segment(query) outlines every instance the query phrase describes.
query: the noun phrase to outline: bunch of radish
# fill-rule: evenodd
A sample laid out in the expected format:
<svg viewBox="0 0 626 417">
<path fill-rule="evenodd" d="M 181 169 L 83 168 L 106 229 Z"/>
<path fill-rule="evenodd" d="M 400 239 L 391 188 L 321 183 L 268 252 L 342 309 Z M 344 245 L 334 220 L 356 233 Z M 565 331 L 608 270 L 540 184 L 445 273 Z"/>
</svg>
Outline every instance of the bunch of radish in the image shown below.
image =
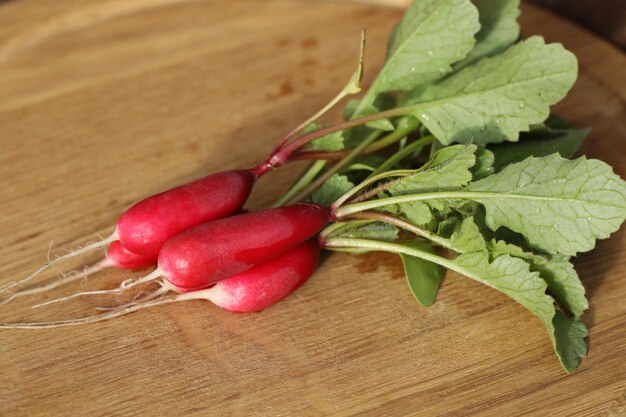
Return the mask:
<svg viewBox="0 0 626 417">
<path fill-rule="evenodd" d="M 136 279 L 126 279 L 115 289 L 81 292 L 35 305 L 39 307 L 85 295 L 120 294 L 136 286 L 158 281 L 160 288 L 144 297 L 112 309 L 107 313 L 72 320 L 52 322 L 0 324 L 4 328 L 45 328 L 99 321 L 158 304 L 194 299 L 206 299 L 227 310 L 240 313 L 259 311 L 286 297 L 311 276 L 317 264 L 321 248 L 314 238 L 329 222 L 329 209 L 318 204 L 300 203 L 249 213 L 242 209 L 256 181 L 269 171 L 299 159 L 309 143 L 326 135 L 386 117 L 382 114 L 355 119 L 293 138 L 347 95 L 360 91 L 364 35 L 357 69 L 345 87 L 328 105 L 281 138 L 265 161 L 251 169 L 219 172 L 146 198 L 131 206 L 120 218 L 113 233 L 108 237 L 51 260 L 28 276 L 0 287 L 1 306 L 21 297 L 46 292 L 68 283 L 86 278 L 108 268 L 133 270 L 157 266 L 149 275 Z M 50 269 L 65 261 L 105 247 L 106 257 L 81 272 L 70 273 L 48 284 L 15 290 Z M 167 297 L 168 293 L 176 293 L 175 297 Z"/>
<path fill-rule="evenodd" d="M 0 328 L 47 328 L 97 322 L 153 306 L 189 300 L 208 300 L 228 311 L 243 313 L 261 311 L 291 294 L 315 272 L 321 249 L 354 253 L 382 251 L 400 255 L 411 293 L 423 307 L 433 304 L 446 268 L 501 291 L 536 315 L 545 325 L 561 364 L 568 373 L 576 369 L 585 353 L 587 331 L 580 317 L 589 305 L 583 287 L 569 258 L 593 249 L 595 242 L 615 232 L 626 218 L 626 183 L 600 160 L 573 158 L 588 130 L 574 128 L 565 121 L 548 116 L 550 107 L 565 96 L 577 76 L 577 59 L 560 45 L 548 44 L 538 36 L 518 41 L 514 1 L 476 2 L 461 0 L 452 2 L 414 2 L 392 34 L 385 63 L 364 97 L 348 102 L 343 113 L 344 121 L 327 127 L 315 122 L 345 97 L 359 92 L 363 65 L 364 35 L 357 67 L 344 88 L 325 107 L 284 136 L 260 165 L 251 169 L 220 172 L 142 200 L 126 210 L 110 236 L 48 262 L 31 275 L 0 287 L 0 305 L 18 298 L 44 292 L 110 268 L 130 270 L 156 267 L 144 276 L 126 279 L 111 289 L 78 292 L 35 305 L 42 306 L 91 295 L 127 295 L 144 287 L 133 299 L 94 315 L 61 321 L 0 324 Z M 257 181 L 266 173 L 298 159 L 315 161 L 272 208 L 248 213 L 243 207 Z M 67 274 L 50 283 L 29 288 L 22 286 L 63 262 L 106 247 L 106 257 L 81 272 Z M 509 31 L 502 45 L 494 44 L 493 27 L 502 28 L 495 37 Z M 486 32 L 477 32 L 484 20 Z"/>
<path fill-rule="evenodd" d="M 311 240 L 328 222 L 327 208 L 313 204 L 300 204 L 241 214 L 241 210 L 256 180 L 262 175 L 264 164 L 260 169 L 221 172 L 149 197 L 135 204 L 122 215 L 113 234 L 107 238 L 49 262 L 26 278 L 4 286 L 5 291 L 16 285 L 24 283 L 59 262 L 108 245 L 105 258 L 81 273 L 68 276 L 50 284 L 15 292 L 2 303 L 7 303 L 13 299 L 53 289 L 65 283 L 80 279 L 106 268 L 138 269 L 158 265 L 153 272 L 143 278 L 125 281 L 117 289 L 79 293 L 44 303 L 48 304 L 87 294 L 118 293 L 138 285 L 162 278 L 160 282 L 161 288 L 139 302 L 135 301 L 114 310 L 115 316 L 127 312 L 131 308 L 152 306 L 145 302 L 170 292 L 180 293 L 177 297 L 157 300 L 161 303 L 175 300 L 206 299 L 225 309 L 235 312 L 254 312 L 266 308 L 290 294 L 310 277 L 316 267 L 320 250 L 319 245 Z M 111 313 L 64 322 L 17 324 L 12 327 L 53 327 L 109 318 Z"/>
</svg>

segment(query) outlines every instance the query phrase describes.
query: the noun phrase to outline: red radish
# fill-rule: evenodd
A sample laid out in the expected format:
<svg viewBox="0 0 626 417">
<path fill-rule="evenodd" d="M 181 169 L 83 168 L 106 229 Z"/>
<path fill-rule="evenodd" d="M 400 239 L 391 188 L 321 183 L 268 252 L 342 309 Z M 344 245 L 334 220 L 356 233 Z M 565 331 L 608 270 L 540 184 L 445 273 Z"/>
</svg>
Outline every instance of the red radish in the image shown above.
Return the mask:
<svg viewBox="0 0 626 417">
<path fill-rule="evenodd" d="M 186 292 L 171 298 L 161 297 L 168 292 L 170 285 L 166 284 L 158 290 L 138 300 L 110 309 L 105 313 L 86 317 L 55 322 L 11 323 L 0 324 L 0 328 L 52 328 L 97 322 L 113 318 L 139 310 L 164 304 L 195 299 L 208 300 L 229 311 L 239 313 L 256 312 L 264 309 L 276 303 L 291 294 L 298 288 L 313 274 L 318 262 L 320 250 L 319 244 L 314 241 L 306 241 L 275 258 L 258 265 L 246 271 L 223 280 L 208 289 Z"/>
<path fill-rule="evenodd" d="M 239 211 L 247 199 L 256 180 L 271 168 L 264 163 L 258 167 L 250 170 L 227 171 L 213 174 L 198 180 L 149 197 L 135 204 L 124 213 L 118 222 L 116 230 L 111 236 L 98 242 L 91 244 L 48 262 L 26 278 L 6 284 L 0 288 L 0 292 L 28 281 L 46 269 L 62 261 L 97 249 L 118 240 L 127 249 L 138 255 L 142 255 L 148 258 L 158 256 L 159 251 L 165 242 L 180 232 L 192 226 L 227 216 Z"/>
<path fill-rule="evenodd" d="M 256 312 L 264 309 L 276 303 L 292 293 L 299 287 L 313 274 L 319 258 L 320 248 L 316 242 L 307 241 L 275 258 L 265 262 L 243 272 L 220 281 L 210 288 L 191 292 L 178 296 L 178 300 L 193 299 L 207 299 L 220 307 L 229 311 L 239 313 Z"/>
<path fill-rule="evenodd" d="M 151 254 L 147 255 L 142 255 L 131 252 L 123 246 L 119 240 L 118 240 L 111 243 L 107 249 L 106 258 L 100 262 L 105 263 L 109 267 L 114 267 L 122 269 L 140 269 L 152 266 L 157 263 L 158 255 Z"/>
<path fill-rule="evenodd" d="M 296 204 L 296 205 L 277 208 L 225 218 L 193 227 L 179 234 L 166 243 L 159 254 L 157 274 L 163 277 L 174 286 L 182 288 L 200 288 L 251 268 L 253 266 L 276 257 L 316 234 L 324 227 L 328 220 L 327 210 L 320 205 L 308 204 Z"/>
<path fill-rule="evenodd" d="M 155 265 L 157 262 L 157 256 L 151 255 L 138 255 L 131 252 L 124 248 L 119 241 L 114 241 L 109 246 L 106 253 L 106 257 L 102 259 L 98 262 L 80 272 L 69 273 L 61 278 L 44 285 L 26 289 L 16 292 L 10 296 L 1 301 L 0 305 L 4 305 L 17 298 L 40 293 L 51 290 L 58 287 L 87 277 L 108 268 L 116 267 L 122 269 L 140 269 Z"/>
<path fill-rule="evenodd" d="M 125 212 L 118 222 L 116 230 L 117 237 L 125 248 L 137 254 L 155 255 L 168 240 L 180 232 L 192 226 L 227 216 L 240 210 L 248 197 L 257 176 L 253 170 L 242 170 L 221 172 L 149 197 L 135 204 Z"/>
</svg>

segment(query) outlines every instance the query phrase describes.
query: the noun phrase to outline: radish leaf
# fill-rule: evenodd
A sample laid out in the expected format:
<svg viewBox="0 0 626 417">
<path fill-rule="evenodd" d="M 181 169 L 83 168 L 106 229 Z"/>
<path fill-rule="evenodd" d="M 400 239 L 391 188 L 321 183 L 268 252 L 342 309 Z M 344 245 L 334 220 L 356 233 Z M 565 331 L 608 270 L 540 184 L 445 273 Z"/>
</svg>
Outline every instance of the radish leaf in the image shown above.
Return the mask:
<svg viewBox="0 0 626 417">
<path fill-rule="evenodd" d="M 540 318 L 543 322 L 547 329 L 558 357 L 564 369 L 568 372 L 572 372 L 578 367 L 580 360 L 586 354 L 586 345 L 584 339 L 587 334 L 584 324 L 576 319 L 567 318 L 558 313 L 555 308 L 553 299 L 545 293 L 548 286 L 540 277 L 538 272 L 531 271 L 528 263 L 523 260 L 506 254 L 489 261 L 489 255 L 487 251 L 459 255 L 454 262 L 459 267 L 459 271 L 465 275 L 502 292 L 515 300 Z"/>
<path fill-rule="evenodd" d="M 345 175 L 334 174 L 325 182 L 323 186 L 314 192 L 311 197 L 311 201 L 324 206 L 328 206 L 334 202 L 338 198 L 355 186 Z"/>
<path fill-rule="evenodd" d="M 501 241 L 489 241 L 489 249 L 493 256 L 496 257 L 506 254 L 525 260 L 531 265 L 531 270 L 539 272 L 541 278 L 545 280 L 550 290 L 563 305 L 566 308 L 577 317 L 580 317 L 588 307 L 588 302 L 585 296 L 585 290 L 573 266 L 565 256 L 559 255 L 550 258 L 532 253 L 526 252 L 517 246 Z"/>
<path fill-rule="evenodd" d="M 494 231 L 503 226 L 523 235 L 530 245 L 550 253 L 570 256 L 593 249 L 596 240 L 605 238 L 618 229 L 626 217 L 626 183 L 613 172 L 610 166 L 599 160 L 589 160 L 583 157 L 573 160 L 566 160 L 556 154 L 538 158 L 531 157 L 521 162 L 509 165 L 498 173 L 469 184 L 466 189 L 472 193 L 471 199 L 482 204 L 486 210 L 486 224 Z"/>
<path fill-rule="evenodd" d="M 489 148 L 493 153 L 495 158 L 494 165 L 495 170 L 499 171 L 512 163 L 520 162 L 530 156 L 547 156 L 554 153 L 558 153 L 565 158 L 571 158 L 578 150 L 582 144 L 584 139 L 588 134 L 591 129 L 576 129 L 572 128 L 564 129 L 553 129 L 544 125 L 540 125 L 528 133 L 523 133 L 518 143 L 503 143 L 490 145 Z"/>
<path fill-rule="evenodd" d="M 301 149 L 304 151 L 318 151 L 335 152 L 344 149 L 344 143 L 343 132 L 339 131 L 323 136 L 308 143 Z M 303 132 L 306 134 L 319 130 L 325 127 L 325 126 L 315 123 L 311 123 L 305 127 Z"/>
<path fill-rule="evenodd" d="M 470 170 L 476 163 L 476 158 L 475 154 L 477 147 L 474 145 L 456 145 L 443 148 L 436 152 L 432 159 L 414 173 L 395 181 L 386 190 L 392 195 L 400 195 L 454 189 L 458 189 L 470 182 L 472 179 L 472 174 Z"/>
<path fill-rule="evenodd" d="M 394 32 L 390 42 L 386 62 L 375 83 L 377 92 L 396 90 L 405 91 L 438 79 L 452 70 L 451 64 L 464 58 L 475 43 L 473 36 L 479 29 L 478 14 L 476 9 L 469 0 L 421 0 L 412 3 Z"/>
<path fill-rule="evenodd" d="M 476 35 L 476 45 L 462 61 L 457 63 L 454 67 L 455 71 L 459 69 L 472 64 L 485 56 L 492 56 L 502 51 L 508 47 L 519 38 L 520 28 L 517 19 L 520 13 L 519 6 L 521 0 L 472 0 L 473 4 L 478 8 L 479 12 L 480 30 Z"/>
<path fill-rule="evenodd" d="M 388 91 L 408 91 L 441 78 L 452 70 L 452 64 L 463 59 L 475 44 L 474 34 L 479 31 L 478 13 L 476 7 L 468 0 L 420 0 L 412 3 L 405 13 L 403 18 L 393 30 L 388 43 L 388 50 L 385 64 L 352 117 L 361 116 L 364 109 L 371 105 L 379 94 Z"/>
<path fill-rule="evenodd" d="M 433 304 L 445 271 L 440 265 L 412 256 L 405 254 L 399 254 L 402 260 L 406 278 L 410 289 L 416 300 L 423 306 L 429 306 Z M 432 253 L 434 253 L 434 248 L 425 242 L 421 241 L 415 241 L 412 245 L 416 246 L 418 249 Z"/>
<path fill-rule="evenodd" d="M 411 111 L 441 143 L 448 144 L 454 142 L 483 144 L 518 140 L 520 131 L 527 131 L 531 125 L 545 120 L 548 116 L 550 106 L 562 99 L 573 84 L 577 75 L 577 62 L 575 56 L 558 44 L 546 45 L 541 37 L 534 36 L 513 46 L 506 51 L 493 57 L 484 59 L 464 69 L 437 83 L 422 89 L 415 90 L 405 99 L 408 104 L 422 103 Z"/>
</svg>

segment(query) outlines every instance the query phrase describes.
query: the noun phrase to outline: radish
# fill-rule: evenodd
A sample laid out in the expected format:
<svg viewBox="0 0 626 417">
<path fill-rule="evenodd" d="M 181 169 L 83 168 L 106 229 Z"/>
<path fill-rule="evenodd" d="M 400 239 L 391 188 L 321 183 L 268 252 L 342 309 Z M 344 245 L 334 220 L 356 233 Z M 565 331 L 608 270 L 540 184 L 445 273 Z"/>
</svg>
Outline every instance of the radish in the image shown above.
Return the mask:
<svg viewBox="0 0 626 417">
<path fill-rule="evenodd" d="M 140 269 L 155 265 L 157 261 L 157 256 L 149 255 L 141 255 L 135 254 L 125 249 L 119 241 L 114 241 L 108 247 L 105 258 L 101 259 L 100 261 L 78 273 L 69 273 L 62 278 L 41 286 L 24 289 L 13 294 L 0 302 L 0 305 L 5 305 L 13 300 L 24 296 L 38 294 L 87 277 L 108 268 L 116 267 L 122 269 Z"/>
<path fill-rule="evenodd" d="M 148 259 L 156 258 L 161 248 L 166 241 L 180 232 L 192 226 L 227 216 L 240 210 L 248 197 L 256 180 L 271 168 L 263 164 L 258 167 L 250 170 L 227 171 L 213 174 L 198 180 L 149 197 L 135 204 L 124 213 L 118 222 L 115 232 L 107 238 L 91 244 L 50 261 L 22 280 L 12 282 L 0 288 L 0 292 L 28 281 L 50 267 L 64 260 L 90 252 L 118 240 L 124 248 Z"/>
<path fill-rule="evenodd" d="M 328 223 L 328 212 L 326 208 L 313 204 L 297 204 L 295 205 L 276 208 L 224 218 L 193 227 L 177 235 L 166 243 L 159 254 L 158 267 L 154 272 L 126 286 L 127 288 L 162 277 L 177 288 L 194 289 L 205 287 L 220 280 L 242 272 L 282 254 L 318 233 Z"/>
<path fill-rule="evenodd" d="M 319 258 L 320 248 L 316 242 L 307 241 L 275 258 L 265 262 L 243 272 L 218 282 L 210 288 L 186 293 L 176 297 L 180 300 L 193 299 L 206 299 L 226 310 L 237 313 L 258 312 L 278 302 L 290 294 L 303 284 L 314 272 Z"/>
<path fill-rule="evenodd" d="M 257 176 L 253 170 L 240 170 L 217 173 L 193 182 L 149 197 L 135 204 L 123 214 L 117 224 L 116 233 L 122 245 L 127 249 L 137 254 L 156 255 L 164 244 L 172 237 L 191 226 L 227 216 L 240 210 L 248 197 Z"/>
<path fill-rule="evenodd" d="M 81 318 L 52 322 L 14 323 L 0 324 L 0 328 L 29 328 L 34 329 L 62 327 L 97 322 L 113 318 L 139 310 L 164 304 L 195 299 L 208 300 L 220 307 L 232 312 L 241 313 L 260 311 L 276 303 L 289 295 L 302 285 L 314 273 L 319 257 L 320 247 L 317 242 L 309 240 L 268 261 L 255 266 L 241 273 L 220 281 L 210 288 L 201 290 L 187 292 L 181 288 L 182 293 L 170 298 L 160 297 L 173 288 L 170 284 L 163 283 L 161 288 L 142 298 L 112 309 L 105 313 Z"/>
<path fill-rule="evenodd" d="M 106 258 L 99 262 L 109 267 L 114 267 L 122 269 L 131 269 L 133 270 L 145 268 L 155 265 L 157 263 L 158 255 L 151 254 L 147 255 L 143 255 L 134 253 L 125 248 L 119 240 L 118 240 L 111 243 L 107 249 Z"/>
</svg>

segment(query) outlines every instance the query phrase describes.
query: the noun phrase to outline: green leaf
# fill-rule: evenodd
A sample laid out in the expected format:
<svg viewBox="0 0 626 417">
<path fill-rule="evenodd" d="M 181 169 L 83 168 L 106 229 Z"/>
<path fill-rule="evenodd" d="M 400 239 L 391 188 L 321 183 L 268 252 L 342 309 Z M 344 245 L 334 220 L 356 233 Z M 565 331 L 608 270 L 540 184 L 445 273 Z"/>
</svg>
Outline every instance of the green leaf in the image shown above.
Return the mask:
<svg viewBox="0 0 626 417">
<path fill-rule="evenodd" d="M 559 353 L 559 358 L 564 369 L 569 373 L 574 372 L 578 367 L 582 358 L 586 356 L 587 350 L 587 346 L 584 339 L 588 334 L 586 326 L 579 320 L 575 318 L 568 318 L 557 312 L 554 317 L 552 323 L 554 335 L 553 342 L 556 352 Z"/>
<path fill-rule="evenodd" d="M 451 64 L 464 58 L 476 42 L 473 36 L 479 29 L 478 12 L 469 0 L 419 0 L 412 3 L 406 11 L 402 20 L 393 31 L 389 42 L 386 63 L 372 86 L 375 93 L 397 90 L 406 91 L 441 78 L 452 70 Z"/>
<path fill-rule="evenodd" d="M 419 258 L 404 254 L 400 254 L 403 264 L 406 278 L 410 289 L 413 295 L 420 305 L 425 306 L 429 306 L 433 304 L 445 272 L 444 268 L 434 263 Z M 414 245 L 419 249 L 430 253 L 434 253 L 434 248 L 430 245 L 421 241 L 415 241 Z"/>
<path fill-rule="evenodd" d="M 489 148 L 493 153 L 495 157 L 494 166 L 495 170 L 499 171 L 510 164 L 521 161 L 530 156 L 547 156 L 557 152 L 563 157 L 568 159 L 574 156 L 582 144 L 584 139 L 590 131 L 590 129 L 555 129 L 542 125 L 535 127 L 531 132 L 522 134 L 518 143 L 505 143 L 490 145 Z"/>
<path fill-rule="evenodd" d="M 395 181 L 386 190 L 388 194 L 393 196 L 427 192 L 433 191 L 459 189 L 471 181 L 472 175 L 470 168 L 474 166 L 476 159 L 474 153 L 477 149 L 475 145 L 456 145 L 443 148 L 436 152 L 432 159 L 414 173 Z M 421 226 L 431 223 L 432 218 L 431 207 L 440 211 L 444 211 L 449 202 L 441 201 L 431 201 L 429 202 L 415 202 L 399 204 L 395 207 L 413 224 Z"/>
<path fill-rule="evenodd" d="M 531 270 L 539 272 L 542 279 L 547 283 L 548 287 L 565 308 L 579 318 L 588 307 L 588 302 L 585 296 L 585 290 L 573 266 L 566 256 L 558 255 L 551 258 L 524 251 L 520 247 L 501 241 L 489 241 L 489 248 L 490 252 L 494 258 L 507 254 L 527 261 L 531 265 Z"/>
<path fill-rule="evenodd" d="M 302 149 L 308 151 L 317 151 L 336 152 L 344 149 L 343 131 L 339 131 L 321 137 L 312 141 L 305 145 Z M 303 132 L 307 134 L 321 129 L 325 126 L 315 123 L 311 123 L 306 126 Z"/>
<path fill-rule="evenodd" d="M 462 253 L 468 253 L 480 251 L 485 251 L 487 247 L 484 239 L 478 227 L 474 221 L 473 217 L 468 217 L 460 224 L 456 223 L 456 229 L 450 238 L 451 247 L 457 252 Z"/>
<path fill-rule="evenodd" d="M 415 225 L 422 226 L 429 224 L 432 220 L 432 215 L 431 210 L 428 204 L 424 203 L 410 204 L 412 203 L 405 203 L 399 204 L 397 206 L 398 211 L 404 215 L 410 223 Z"/>
<path fill-rule="evenodd" d="M 469 184 L 466 189 L 473 193 L 469 198 L 482 204 L 486 208 L 486 225 L 494 231 L 503 226 L 523 235 L 530 245 L 549 253 L 573 256 L 578 252 L 592 250 L 596 240 L 605 238 L 618 229 L 626 217 L 626 183 L 612 171 L 611 167 L 599 160 L 588 160 L 584 157 L 571 161 L 554 154 L 546 157 L 537 158 L 531 157 L 521 162 L 510 165 L 498 173 Z"/>
<path fill-rule="evenodd" d="M 406 99 L 407 104 L 422 103 L 411 111 L 443 145 L 455 142 L 484 144 L 518 140 L 519 132 L 528 130 L 531 125 L 542 121 L 548 117 L 550 106 L 562 99 L 573 84 L 577 76 L 577 62 L 575 56 L 558 44 L 546 45 L 541 37 L 534 36 L 511 47 L 501 54 L 480 61 L 426 88 L 413 91 Z"/>
<path fill-rule="evenodd" d="M 456 145 L 443 148 L 436 152 L 432 158 L 412 175 L 409 175 L 393 182 L 393 185 L 387 188 L 387 192 L 392 195 L 401 195 L 446 190 L 459 189 L 468 183 L 472 180 L 472 174 L 470 170 L 476 163 L 476 158 L 475 153 L 478 148 L 474 145 Z"/>
<path fill-rule="evenodd" d="M 547 287 L 545 282 L 539 277 L 539 273 L 531 271 L 528 263 L 521 259 L 506 255 L 499 256 L 490 263 L 488 253 L 484 251 L 459 255 L 454 262 L 463 274 L 504 293 L 528 309 L 543 321 L 551 338 L 555 350 L 564 369 L 568 372 L 574 371 L 580 363 L 580 358 L 585 355 L 586 349 L 584 338 L 587 333 L 583 323 L 575 319 L 568 319 L 557 313 L 552 298 L 545 293 Z"/>
<path fill-rule="evenodd" d="M 352 188 L 355 186 L 345 175 L 333 174 L 323 185 L 323 186 L 314 192 L 311 197 L 312 202 L 325 206 L 329 206 L 336 200 Z"/>
<path fill-rule="evenodd" d="M 476 165 L 471 169 L 474 181 L 488 176 L 494 173 L 494 167 L 495 157 L 493 152 L 483 147 L 479 147 L 476 152 Z"/>
<path fill-rule="evenodd" d="M 459 69 L 472 64 L 485 56 L 491 56 L 503 51 L 519 38 L 520 29 L 517 19 L 520 13 L 519 6 L 521 0 L 472 0 L 473 4 L 479 9 L 479 19 L 481 27 L 480 31 L 476 35 L 476 44 L 463 61 L 457 63 L 454 67 L 455 71 Z"/>
</svg>

